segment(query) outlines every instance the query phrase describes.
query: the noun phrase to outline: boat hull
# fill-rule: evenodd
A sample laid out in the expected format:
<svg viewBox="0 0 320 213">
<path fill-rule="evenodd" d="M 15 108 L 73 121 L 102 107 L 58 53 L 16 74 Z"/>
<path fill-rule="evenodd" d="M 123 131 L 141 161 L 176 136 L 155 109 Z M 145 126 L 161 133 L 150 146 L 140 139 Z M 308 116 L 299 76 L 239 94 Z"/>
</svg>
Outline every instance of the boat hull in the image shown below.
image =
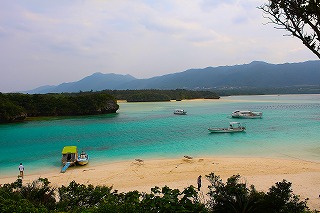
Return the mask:
<svg viewBox="0 0 320 213">
<path fill-rule="evenodd" d="M 176 109 L 174 112 L 174 114 L 179 115 L 186 115 L 187 113 L 185 110 L 181 109 Z"/>
<path fill-rule="evenodd" d="M 89 161 L 87 160 L 78 160 L 77 163 L 79 165 L 83 165 L 81 166 L 88 164 Z"/>
<path fill-rule="evenodd" d="M 77 164 L 83 166 L 89 163 L 89 156 L 85 153 L 83 151 L 77 159 Z"/>
<path fill-rule="evenodd" d="M 232 118 L 249 119 L 261 119 L 262 117 L 262 115 L 247 116 L 243 115 L 232 115 Z"/>
<path fill-rule="evenodd" d="M 208 129 L 210 133 L 231 133 L 244 132 L 245 130 L 245 128 L 236 128 L 232 129 L 226 128 L 210 128 Z"/>
<path fill-rule="evenodd" d="M 239 110 L 235 111 L 231 114 L 232 118 L 236 118 L 251 119 L 258 119 L 256 118 L 261 119 L 262 117 L 262 112 L 258 112 L 246 111 L 237 111 Z"/>
<path fill-rule="evenodd" d="M 173 114 L 180 115 L 186 115 L 188 113 L 184 112 L 179 113 L 181 112 L 177 113 L 176 112 Z"/>
</svg>

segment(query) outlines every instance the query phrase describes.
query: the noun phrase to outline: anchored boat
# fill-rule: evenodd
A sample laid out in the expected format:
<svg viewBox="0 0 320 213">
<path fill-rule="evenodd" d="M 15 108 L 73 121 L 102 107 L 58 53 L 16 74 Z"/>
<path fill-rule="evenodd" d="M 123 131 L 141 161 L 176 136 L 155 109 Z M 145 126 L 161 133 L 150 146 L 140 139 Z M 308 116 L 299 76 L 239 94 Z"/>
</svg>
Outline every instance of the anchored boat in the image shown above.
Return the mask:
<svg viewBox="0 0 320 213">
<path fill-rule="evenodd" d="M 247 111 L 241 110 L 243 111 L 239 110 L 235 110 L 237 111 L 232 112 L 231 116 L 234 118 L 247 118 L 251 119 L 256 118 L 262 118 L 262 112 L 254 112 L 246 110 Z"/>
<path fill-rule="evenodd" d="M 187 113 L 185 110 L 181 109 L 175 109 L 174 112 L 174 114 L 179 115 L 186 115 Z"/>
<path fill-rule="evenodd" d="M 247 129 L 243 126 L 242 126 L 240 122 L 230 122 L 229 125 L 229 127 L 223 128 L 209 128 L 207 129 L 211 132 L 209 133 L 232 133 L 239 132 L 243 132 Z"/>
</svg>

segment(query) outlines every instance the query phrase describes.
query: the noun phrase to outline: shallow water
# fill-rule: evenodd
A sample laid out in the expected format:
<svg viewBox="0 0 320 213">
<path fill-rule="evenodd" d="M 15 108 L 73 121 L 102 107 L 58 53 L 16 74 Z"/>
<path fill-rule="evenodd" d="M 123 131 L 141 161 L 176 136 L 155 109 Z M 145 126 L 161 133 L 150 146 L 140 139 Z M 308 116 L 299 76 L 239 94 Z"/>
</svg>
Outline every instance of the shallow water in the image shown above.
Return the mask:
<svg viewBox="0 0 320 213">
<path fill-rule="evenodd" d="M 71 145 L 77 145 L 79 149 L 87 151 L 90 157 L 90 164 L 98 164 L 102 162 L 135 159 L 178 157 L 188 155 L 196 157 L 209 156 L 277 157 L 315 161 L 320 161 L 320 95 L 278 95 L 273 96 L 242 96 L 224 97 L 219 100 L 203 100 L 151 103 L 119 103 L 120 108 L 116 114 L 108 115 L 77 117 L 61 118 L 39 121 L 30 121 L 22 123 L 0 125 L 0 143 L 2 152 L 0 156 L 0 177 L 8 176 L 18 173 L 18 166 L 21 161 L 29 174 L 44 170 L 49 170 L 59 171 L 61 167 L 61 151 L 64 146 Z M 227 127 L 230 121 L 241 121 L 247 128 L 246 133 L 220 134 L 213 134 L 208 132 L 208 127 Z M 242 110 L 263 111 L 263 119 L 247 119 L 237 120 L 230 117 L 231 112 L 238 109 Z M 184 116 L 174 115 L 173 110 L 177 108 L 185 109 L 188 113 Z"/>
</svg>

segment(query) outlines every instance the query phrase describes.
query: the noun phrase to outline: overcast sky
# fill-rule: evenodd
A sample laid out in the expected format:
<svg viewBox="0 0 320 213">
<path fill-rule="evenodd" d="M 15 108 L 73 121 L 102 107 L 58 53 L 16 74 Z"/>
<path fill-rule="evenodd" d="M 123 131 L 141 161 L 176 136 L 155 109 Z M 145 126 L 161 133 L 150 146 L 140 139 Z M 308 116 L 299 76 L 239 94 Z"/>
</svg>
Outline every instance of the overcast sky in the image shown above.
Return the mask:
<svg viewBox="0 0 320 213">
<path fill-rule="evenodd" d="M 273 63 L 299 62 L 318 59 L 297 39 L 286 35 L 285 31 L 274 29 L 273 24 L 266 25 L 267 21 L 258 7 L 268 0 L 66 0 L 0 0 L 1 7 L 0 12 L 0 92 L 23 91 L 46 85 L 57 85 L 64 82 L 70 82 L 79 80 L 96 72 L 124 74 L 129 74 L 137 78 L 146 78 L 183 71 L 192 68 L 200 68 L 250 63 L 255 60 Z"/>
</svg>

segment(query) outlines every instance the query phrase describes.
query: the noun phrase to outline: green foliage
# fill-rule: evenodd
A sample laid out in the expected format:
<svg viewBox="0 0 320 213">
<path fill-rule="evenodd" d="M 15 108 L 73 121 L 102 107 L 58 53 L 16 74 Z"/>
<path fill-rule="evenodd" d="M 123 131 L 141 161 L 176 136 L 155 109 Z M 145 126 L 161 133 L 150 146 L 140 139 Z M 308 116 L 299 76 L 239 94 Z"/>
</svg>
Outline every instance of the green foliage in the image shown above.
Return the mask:
<svg viewBox="0 0 320 213">
<path fill-rule="evenodd" d="M 50 184 L 50 183 L 47 178 L 38 178 L 40 179 L 34 181 L 30 184 L 21 187 L 19 191 L 22 197 L 30 201 L 34 206 L 38 206 L 40 207 L 45 206 L 49 209 L 54 209 L 56 200 L 55 199 L 55 189 L 48 185 Z"/>
<path fill-rule="evenodd" d="M 0 187 L 0 212 L 22 212 L 20 213 L 29 212 L 49 212 L 50 210 L 54 210 L 56 201 L 54 195 L 55 189 L 49 186 L 50 182 L 45 178 L 40 178 L 37 180 L 32 182 L 32 183 L 25 186 L 22 185 L 22 181 L 23 180 L 19 179 L 13 183 L 9 184 L 4 184 L 4 186 Z"/>
<path fill-rule="evenodd" d="M 110 187 L 102 186 L 98 186 L 94 187 L 93 185 L 88 185 L 88 186 L 81 184 L 79 184 L 74 181 L 71 181 L 68 187 L 64 186 L 58 188 L 59 199 L 59 203 L 57 205 L 58 209 L 62 211 L 66 211 L 75 210 L 99 206 L 103 199 L 108 200 L 112 197 L 112 192 L 111 194 L 112 188 Z"/>
<path fill-rule="evenodd" d="M 91 185 L 86 186 L 72 181 L 67 187 L 63 186 L 58 189 L 59 193 L 59 201 L 56 208 L 61 211 L 67 211 L 78 212 L 82 211 L 93 212 L 206 212 L 205 206 L 199 202 L 196 192 L 193 187 L 188 187 L 182 193 L 177 189 L 171 189 L 167 186 L 162 188 L 162 190 L 158 187 L 152 188 L 150 194 L 146 193 L 140 193 L 137 191 L 133 191 L 126 193 L 119 193 L 115 190 L 114 192 L 111 187 L 101 186 L 94 187 Z"/>
<path fill-rule="evenodd" d="M 223 213 L 236 212 L 258 212 L 262 209 L 260 207 L 261 205 L 261 199 L 263 196 L 255 190 L 254 186 L 251 186 L 249 190 L 245 183 L 239 183 L 240 175 L 234 175 L 228 178 L 226 183 L 223 183 L 219 176 L 217 176 L 213 173 L 206 176 L 210 183 L 209 188 L 209 193 L 210 198 L 209 205 L 212 212 L 219 212 Z"/>
<path fill-rule="evenodd" d="M 292 184 L 291 183 L 286 181 L 286 180 L 281 181 L 283 182 L 278 182 L 273 186 L 269 189 L 269 193 L 268 191 L 265 200 L 268 212 L 275 212 L 292 213 L 305 212 L 308 208 L 306 204 L 306 201 L 299 201 L 299 196 L 292 194 L 291 186 Z"/>
<path fill-rule="evenodd" d="M 239 183 L 240 175 L 234 175 L 228 179 L 226 183 L 223 183 L 219 176 L 217 176 L 213 173 L 206 176 L 211 184 L 209 187 L 209 193 L 210 198 L 209 205 L 211 211 L 214 212 L 228 213 L 235 212 L 262 213 L 275 213 L 279 212 L 284 213 L 301 213 L 309 211 L 305 201 L 300 201 L 297 195 L 292 194 L 291 183 L 284 180 L 271 187 L 267 193 L 260 192 L 256 191 L 253 185 L 248 188 L 245 183 Z"/>
<path fill-rule="evenodd" d="M 18 105 L 17 105 L 4 95 L 5 94 L 0 93 L 0 123 L 2 122 L 19 120 L 23 120 L 26 116 L 24 108 Z"/>
<path fill-rule="evenodd" d="M 116 103 L 116 100 L 111 96 L 105 93 L 100 93 L 96 93 L 52 94 L 34 94 L 32 95 L 16 93 L 0 94 L 0 122 L 7 122 L 19 120 L 23 120 L 26 116 L 30 117 L 41 116 L 53 116 L 86 115 L 110 113 L 115 113 L 119 107 Z"/>
<path fill-rule="evenodd" d="M 137 92 L 127 97 L 127 101 L 130 102 L 145 102 L 150 101 L 148 102 L 165 101 L 170 101 L 171 98 L 168 95 L 155 92 L 147 91 L 143 91 L 145 92 Z"/>
<path fill-rule="evenodd" d="M 37 207 L 33 205 L 30 201 L 26 199 L 21 198 L 17 200 L 8 199 L 4 200 L 0 199 L 0 211 L 3 213 L 14 213 L 12 212 L 19 213 L 43 213 L 50 212 L 44 207 Z"/>
<path fill-rule="evenodd" d="M 219 97 L 217 94 L 211 91 L 194 91 L 181 89 L 171 90 L 163 90 L 149 89 L 147 90 L 107 90 L 103 91 L 107 93 L 112 95 L 117 98 L 115 99 L 122 100 L 126 100 L 129 102 L 139 102 L 143 101 L 145 102 L 150 101 L 148 102 L 163 101 L 177 100 L 194 99 L 199 99 L 203 98 L 210 99 L 218 99 Z"/>
<path fill-rule="evenodd" d="M 213 173 L 206 176 L 210 183 L 208 196 L 210 197 L 209 203 L 202 203 L 199 198 L 198 193 L 192 185 L 181 191 L 177 189 L 171 189 L 166 186 L 161 188 L 157 187 L 151 188 L 151 193 L 141 193 L 137 191 L 132 191 L 125 193 L 119 193 L 111 187 L 79 184 L 73 181 L 67 186 L 63 186 L 57 189 L 50 186 L 50 182 L 45 178 L 40 178 L 30 184 L 23 185 L 21 178 L 13 183 L 0 186 L 0 212 L 8 213 L 15 212 L 93 212 L 112 212 L 116 213 L 127 212 L 213 212 L 233 213 L 235 212 L 252 213 L 302 213 L 310 212 L 305 201 L 299 201 L 299 197 L 293 194 L 291 188 L 291 183 L 284 180 L 271 187 L 267 193 L 256 191 L 253 185 L 249 189 L 245 183 L 240 183 L 240 175 L 232 175 L 225 183 L 217 176 Z M 58 197 L 54 194 L 58 191 Z"/>
<path fill-rule="evenodd" d="M 143 207 L 146 212 L 206 212 L 205 206 L 199 202 L 198 195 L 196 191 L 193 186 L 190 186 L 181 192 L 177 189 L 171 189 L 166 186 L 161 189 L 157 187 L 151 189 L 151 194 L 144 194 L 142 202 L 141 202 Z"/>
<path fill-rule="evenodd" d="M 259 9 L 262 9 L 267 16 L 268 20 L 272 23 L 276 25 L 278 29 L 283 29 L 289 32 L 293 36 L 300 39 L 306 47 L 310 50 L 320 59 L 320 0 L 301 0 L 297 1 L 279 0 L 269 0 L 267 4 L 260 6 Z"/>
<path fill-rule="evenodd" d="M 222 88 L 218 89 L 218 88 L 215 90 L 218 94 L 222 96 L 239 95 L 258 95 L 279 94 L 320 94 L 320 86 L 292 86 L 288 87 L 277 87 L 267 88 L 247 87 L 242 87 Z"/>
</svg>

